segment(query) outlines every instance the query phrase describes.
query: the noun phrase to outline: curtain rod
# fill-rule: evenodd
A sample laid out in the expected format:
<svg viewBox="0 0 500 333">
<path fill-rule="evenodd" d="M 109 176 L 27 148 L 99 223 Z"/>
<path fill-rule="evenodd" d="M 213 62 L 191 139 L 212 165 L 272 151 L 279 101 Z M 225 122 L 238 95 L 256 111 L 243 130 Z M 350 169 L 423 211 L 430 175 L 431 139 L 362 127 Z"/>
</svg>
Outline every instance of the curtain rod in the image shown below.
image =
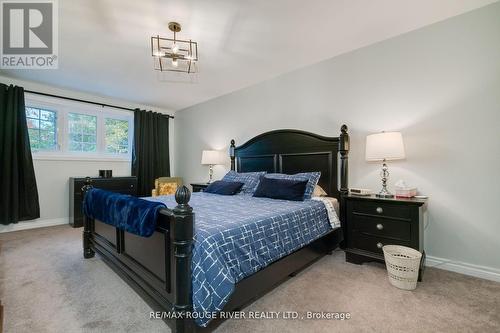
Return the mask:
<svg viewBox="0 0 500 333">
<path fill-rule="evenodd" d="M 35 94 L 44 96 L 57 98 L 80 102 L 97 105 L 104 107 L 108 107 L 125 110 L 130 111 L 135 111 L 135 109 L 118 106 L 109 104 L 96 102 L 87 100 L 74 98 L 63 96 L 52 94 L 44 93 L 35 91 L 27 90 L 23 90 L 27 93 Z M 163 114 L 169 118 L 175 119 L 173 118 L 175 117 L 167 114 Z"/>
</svg>

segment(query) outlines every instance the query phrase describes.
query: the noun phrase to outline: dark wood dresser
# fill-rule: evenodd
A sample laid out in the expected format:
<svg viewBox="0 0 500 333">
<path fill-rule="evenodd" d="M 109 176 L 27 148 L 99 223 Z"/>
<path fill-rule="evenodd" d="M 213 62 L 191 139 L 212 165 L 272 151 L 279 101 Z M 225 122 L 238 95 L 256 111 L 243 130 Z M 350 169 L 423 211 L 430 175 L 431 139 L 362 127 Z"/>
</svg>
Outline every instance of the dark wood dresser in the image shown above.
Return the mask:
<svg viewBox="0 0 500 333">
<path fill-rule="evenodd" d="M 401 245 L 413 248 L 423 253 L 421 265 L 421 278 L 425 258 L 425 254 L 423 246 L 424 212 L 426 205 L 426 200 L 418 199 L 380 198 L 373 196 L 360 196 L 348 195 L 346 199 L 346 249 L 346 261 L 357 264 L 372 261 L 384 262 L 382 247 L 386 245 Z"/>
<path fill-rule="evenodd" d="M 83 220 L 82 205 L 83 197 L 82 188 L 85 182 L 86 177 L 70 177 L 69 180 L 70 185 L 69 194 L 69 224 L 74 227 L 83 227 Z M 137 179 L 134 175 L 129 177 L 115 177 L 109 178 L 91 177 L 91 182 L 93 187 L 124 194 L 137 195 Z"/>
<path fill-rule="evenodd" d="M 192 192 L 200 192 L 204 191 L 209 184 L 207 183 L 192 183 L 190 184 L 192 187 Z"/>
</svg>

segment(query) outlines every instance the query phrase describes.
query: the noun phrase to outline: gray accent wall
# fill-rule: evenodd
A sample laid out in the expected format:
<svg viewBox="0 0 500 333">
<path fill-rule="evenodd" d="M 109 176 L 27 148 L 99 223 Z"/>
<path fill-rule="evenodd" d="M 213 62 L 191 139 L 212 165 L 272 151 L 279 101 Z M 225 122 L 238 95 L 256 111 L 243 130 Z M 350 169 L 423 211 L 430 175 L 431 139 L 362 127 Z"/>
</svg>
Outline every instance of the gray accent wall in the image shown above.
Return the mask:
<svg viewBox="0 0 500 333">
<path fill-rule="evenodd" d="M 300 129 L 328 136 L 337 136 L 342 123 L 348 124 L 352 141 L 350 157 L 350 185 L 378 190 L 380 164 L 364 161 L 365 135 L 380 131 L 401 130 L 405 141 L 407 160 L 390 162 L 390 190 L 400 178 L 418 187 L 420 193 L 430 196 L 425 233 L 425 248 L 431 263 L 450 269 L 457 265 L 463 270 L 483 271 L 500 278 L 500 153 L 500 3 L 488 6 L 429 26 L 316 64 L 177 112 L 175 121 L 176 171 L 186 181 L 205 181 L 208 177 L 208 168 L 200 164 L 202 149 L 227 149 L 231 138 L 240 144 L 262 132 L 284 128 Z M 215 178 L 222 177 L 229 165 L 215 167 Z"/>
</svg>

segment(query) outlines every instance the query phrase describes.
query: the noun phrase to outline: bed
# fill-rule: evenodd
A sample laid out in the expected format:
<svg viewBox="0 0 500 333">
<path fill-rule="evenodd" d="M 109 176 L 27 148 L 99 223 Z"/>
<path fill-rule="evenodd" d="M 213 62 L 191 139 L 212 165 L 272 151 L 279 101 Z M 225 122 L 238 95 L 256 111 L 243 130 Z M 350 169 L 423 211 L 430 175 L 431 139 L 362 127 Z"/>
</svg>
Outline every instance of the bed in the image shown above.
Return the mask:
<svg viewBox="0 0 500 333">
<path fill-rule="evenodd" d="M 225 319 L 218 316 L 192 316 L 200 309 L 209 314 L 214 309 L 225 312 L 239 310 L 326 254 L 332 252 L 343 241 L 343 195 L 347 194 L 347 166 L 349 143 L 347 128 L 344 124 L 339 137 L 325 137 L 299 130 L 280 130 L 264 133 L 237 147 L 232 139 L 230 149 L 231 169 L 240 172 L 265 171 L 269 173 L 281 173 L 292 174 L 301 172 L 320 171 L 321 175 L 318 183 L 330 196 L 339 199 L 338 225 L 324 223 L 332 220 L 324 217 L 327 212 L 322 202 L 317 200 L 298 202 L 261 198 L 244 198 L 238 195 L 229 198 L 205 193 L 192 193 L 185 187 L 180 188 L 174 197 L 155 197 L 148 200 L 162 200 L 168 208 L 160 209 L 156 229 L 150 237 L 140 237 L 86 216 L 83 234 L 84 258 L 92 258 L 96 253 L 148 302 L 154 310 L 169 314 L 163 318 L 174 332 L 202 332 L 214 330 Z M 249 237 L 260 242 L 253 250 Z M 206 290 L 210 283 L 217 286 L 216 292 Z M 85 189 L 89 190 L 92 185 L 88 182 Z"/>
</svg>

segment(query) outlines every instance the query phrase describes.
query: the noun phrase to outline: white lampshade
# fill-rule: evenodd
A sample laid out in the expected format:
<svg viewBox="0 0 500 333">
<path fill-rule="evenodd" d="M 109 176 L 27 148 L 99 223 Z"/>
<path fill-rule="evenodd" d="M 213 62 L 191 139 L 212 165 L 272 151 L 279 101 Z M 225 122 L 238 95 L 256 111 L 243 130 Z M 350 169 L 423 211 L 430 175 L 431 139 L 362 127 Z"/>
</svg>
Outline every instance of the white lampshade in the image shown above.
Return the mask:
<svg viewBox="0 0 500 333">
<path fill-rule="evenodd" d="M 383 132 L 381 133 L 374 134 L 366 136 L 366 148 L 365 157 L 367 161 L 395 160 L 401 159 L 405 159 L 405 152 L 403 140 L 401 132 Z"/>
<path fill-rule="evenodd" d="M 219 165 L 224 164 L 225 160 L 225 156 L 224 155 L 221 151 L 213 150 L 203 150 L 202 153 L 201 165 Z"/>
</svg>

